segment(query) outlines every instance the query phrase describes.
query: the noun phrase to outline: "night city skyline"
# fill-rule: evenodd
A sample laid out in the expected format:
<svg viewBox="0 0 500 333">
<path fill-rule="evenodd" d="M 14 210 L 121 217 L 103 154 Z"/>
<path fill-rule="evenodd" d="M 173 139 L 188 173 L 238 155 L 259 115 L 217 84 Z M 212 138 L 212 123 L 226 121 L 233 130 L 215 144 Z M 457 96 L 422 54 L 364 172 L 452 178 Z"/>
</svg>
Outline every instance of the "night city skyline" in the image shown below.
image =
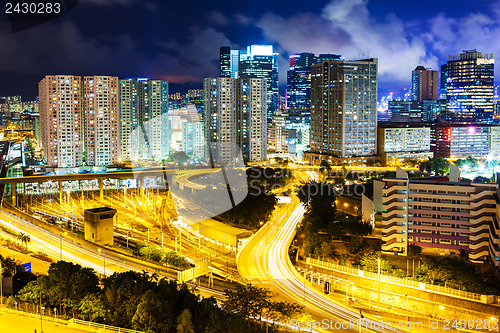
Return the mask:
<svg viewBox="0 0 500 333">
<path fill-rule="evenodd" d="M 219 46 L 227 45 L 235 48 L 242 48 L 252 44 L 272 44 L 279 54 L 280 92 L 283 96 L 289 54 L 303 52 L 340 54 L 347 60 L 375 57 L 379 59 L 379 96 L 384 95 L 391 91 L 400 91 L 411 86 L 411 70 L 420 65 L 437 70 L 446 62 L 448 56 L 470 49 L 496 54 L 500 54 L 495 38 L 500 28 L 500 4 L 494 1 L 424 2 L 405 4 L 395 1 L 360 1 L 356 0 L 289 4 L 283 1 L 242 3 L 226 1 L 211 2 L 187 1 L 181 3 L 122 1 L 82 1 L 69 12 L 53 21 L 18 33 L 11 33 L 5 14 L 0 22 L 1 57 L 0 66 L 0 96 L 21 95 L 27 100 L 36 97 L 36 84 L 45 74 L 114 75 L 121 77 L 146 77 L 167 80 L 171 83 L 193 83 L 178 88 L 185 91 L 190 87 L 201 89 L 203 78 L 218 75 Z M 99 24 L 89 24 L 89 16 L 94 21 Z"/>
<path fill-rule="evenodd" d="M 500 57 L 500 0 L 411 1 L 389 0 L 264 1 L 202 0 L 5 0 L 0 21 L 0 333 L 25 332 L 237 333 L 332 332 L 369 333 L 500 332 L 500 67 L 495 68 L 495 57 Z"/>
</svg>

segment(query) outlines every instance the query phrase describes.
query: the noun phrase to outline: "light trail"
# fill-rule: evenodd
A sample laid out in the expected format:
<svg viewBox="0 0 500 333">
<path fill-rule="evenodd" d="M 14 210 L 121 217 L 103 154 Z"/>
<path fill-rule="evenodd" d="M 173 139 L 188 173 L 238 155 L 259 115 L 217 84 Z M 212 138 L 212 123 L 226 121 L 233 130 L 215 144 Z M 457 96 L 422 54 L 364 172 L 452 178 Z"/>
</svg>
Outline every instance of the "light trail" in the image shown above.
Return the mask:
<svg viewBox="0 0 500 333">
<path fill-rule="evenodd" d="M 285 294 L 296 302 L 305 306 L 326 319 L 333 319 L 338 322 L 350 323 L 359 321 L 360 314 L 334 301 L 312 287 L 311 283 L 299 274 L 291 262 L 288 253 L 289 246 L 295 234 L 297 226 L 301 221 L 306 210 L 303 205 L 299 203 L 287 219 L 281 218 L 278 223 L 270 228 L 271 221 L 267 222 L 255 235 L 244 244 L 238 255 L 237 261 L 240 274 L 248 283 L 259 283 L 265 287 L 271 287 L 281 295 Z M 380 322 L 364 317 L 363 326 L 360 332 L 399 332 L 394 329 L 383 327 L 378 328 Z M 318 181 L 319 177 L 316 172 L 308 171 L 311 180 Z M 355 331 L 360 331 L 357 327 Z"/>
</svg>

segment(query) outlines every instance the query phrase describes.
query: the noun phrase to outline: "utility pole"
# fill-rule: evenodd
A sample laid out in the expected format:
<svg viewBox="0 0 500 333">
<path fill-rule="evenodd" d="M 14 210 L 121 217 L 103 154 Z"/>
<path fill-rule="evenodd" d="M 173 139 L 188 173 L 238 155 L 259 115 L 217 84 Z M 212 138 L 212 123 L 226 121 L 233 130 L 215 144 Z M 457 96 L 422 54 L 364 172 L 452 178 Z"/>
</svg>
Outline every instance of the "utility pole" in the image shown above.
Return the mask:
<svg viewBox="0 0 500 333">
<path fill-rule="evenodd" d="M 380 304 L 380 291 L 381 275 L 381 260 L 382 259 L 378 258 L 378 301 Z"/>
<path fill-rule="evenodd" d="M 40 303 L 39 305 L 40 309 L 39 307 L 40 315 L 40 333 L 43 333 L 43 325 L 42 314 L 41 297 L 42 290 L 40 288 Z"/>
<path fill-rule="evenodd" d="M 0 304 L 3 305 L 3 270 L 1 258 L 0 260 Z"/>
</svg>

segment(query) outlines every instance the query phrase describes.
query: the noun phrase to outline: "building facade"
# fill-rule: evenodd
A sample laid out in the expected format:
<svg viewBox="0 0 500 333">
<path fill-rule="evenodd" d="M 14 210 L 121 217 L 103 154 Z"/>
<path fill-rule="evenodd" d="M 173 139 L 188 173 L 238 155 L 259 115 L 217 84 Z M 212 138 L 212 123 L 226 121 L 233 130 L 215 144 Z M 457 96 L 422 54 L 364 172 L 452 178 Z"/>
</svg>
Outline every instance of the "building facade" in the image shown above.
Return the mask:
<svg viewBox="0 0 500 333">
<path fill-rule="evenodd" d="M 311 91 L 311 66 L 321 61 L 329 59 L 334 60 L 339 60 L 341 59 L 340 55 L 328 54 L 321 54 L 317 57 L 312 53 L 298 53 L 290 55 L 289 60 L 290 65 L 287 75 L 287 85 L 286 100 L 288 111 L 291 115 L 299 115 L 310 116 L 311 98 L 310 89 Z"/>
<path fill-rule="evenodd" d="M 235 79 L 231 78 L 206 78 L 204 82 L 204 93 L 205 97 L 204 118 L 206 140 L 210 148 L 211 158 L 217 163 L 226 163 L 231 162 L 238 158 L 240 150 L 245 161 L 251 162 L 267 160 L 266 88 L 265 83 L 262 79 L 248 78 Z"/>
<path fill-rule="evenodd" d="M 426 160 L 434 156 L 430 149 L 430 139 L 431 130 L 430 126 L 423 126 L 393 123 L 380 123 L 377 131 L 378 135 L 377 139 L 378 151 L 381 157 L 382 164 L 387 165 L 402 162 L 409 159 L 420 160 Z"/>
<path fill-rule="evenodd" d="M 39 83 L 40 138 L 45 160 L 48 167 L 62 167 L 60 168 L 83 166 L 83 161 L 84 140 L 83 137 L 83 109 L 82 80 L 80 76 L 68 75 L 47 75 Z"/>
<path fill-rule="evenodd" d="M 377 75 L 378 59 L 367 59 L 354 61 L 339 61 L 327 60 L 312 66 L 311 99 L 311 136 L 310 149 L 312 153 L 326 154 L 335 157 L 346 158 L 356 156 L 365 156 L 376 155 L 377 97 L 378 80 Z"/>
<path fill-rule="evenodd" d="M 139 160 L 160 160 L 165 159 L 169 156 L 170 138 L 170 126 L 168 120 L 168 109 L 169 105 L 168 82 L 160 80 L 153 80 L 145 78 L 134 78 L 128 79 L 120 80 L 120 137 L 122 142 L 120 151 L 122 160 L 136 161 Z"/>
<path fill-rule="evenodd" d="M 412 72 L 412 100 L 415 101 L 421 102 L 425 100 L 437 100 L 439 96 L 438 97 L 438 92 L 439 78 L 438 71 L 434 70 L 427 69 L 422 66 L 417 66 Z"/>
<path fill-rule="evenodd" d="M 446 99 L 442 99 L 438 100 L 424 100 L 421 102 L 422 114 L 422 121 L 429 122 L 441 120 L 445 120 L 446 114 Z"/>
<path fill-rule="evenodd" d="M 485 158 L 489 156 L 498 156 L 500 153 L 498 150 L 497 137 L 500 126 L 491 124 L 471 123 L 458 124 L 448 123 L 436 123 L 431 125 L 431 150 L 436 157 L 449 158 L 453 160 L 458 159 L 465 159 L 470 156 L 476 158 Z"/>
<path fill-rule="evenodd" d="M 118 97 L 118 77 L 106 76 L 86 76 L 83 81 L 83 85 L 85 122 L 84 134 L 85 142 L 84 148 L 85 154 L 85 164 L 95 166 L 106 166 L 120 162 L 119 108 Z"/>
<path fill-rule="evenodd" d="M 196 122 L 184 122 L 182 125 L 182 150 L 193 159 L 198 160 L 204 160 L 205 156 L 206 144 L 204 132 L 204 126 L 203 122 L 198 121 Z"/>
<path fill-rule="evenodd" d="M 498 184 L 480 184 L 457 182 L 451 182 L 446 179 L 434 180 L 426 180 L 410 179 L 404 177 L 383 179 L 382 200 L 382 214 L 383 218 L 382 235 L 382 251 L 386 253 L 397 253 L 401 255 L 406 255 L 410 244 L 421 246 L 425 252 L 430 252 L 441 255 L 457 253 L 461 250 L 467 251 L 471 261 L 478 262 L 491 261 L 497 268 L 500 264 L 500 230 L 498 226 L 498 221 L 500 210 Z"/>
<path fill-rule="evenodd" d="M 447 120 L 454 122 L 472 121 L 477 122 L 489 122 L 493 119 L 494 67 L 494 63 L 493 54 L 480 53 L 475 50 L 470 50 L 460 54 L 449 56 L 446 68 Z"/>
<path fill-rule="evenodd" d="M 267 118 L 270 124 L 272 116 L 278 108 L 279 97 L 278 88 L 278 54 L 273 52 L 273 45 L 251 45 L 245 50 L 233 50 L 229 47 L 221 47 L 220 52 L 221 77 L 240 78 L 260 78 L 264 81 L 266 89 Z M 228 56 L 230 60 L 228 66 L 227 62 Z"/>
<path fill-rule="evenodd" d="M 413 122 L 418 122 L 422 121 L 422 108 L 421 103 L 417 101 L 397 100 L 392 100 L 388 102 L 388 111 L 391 115 L 391 122 L 400 122 L 404 123 Z"/>
</svg>

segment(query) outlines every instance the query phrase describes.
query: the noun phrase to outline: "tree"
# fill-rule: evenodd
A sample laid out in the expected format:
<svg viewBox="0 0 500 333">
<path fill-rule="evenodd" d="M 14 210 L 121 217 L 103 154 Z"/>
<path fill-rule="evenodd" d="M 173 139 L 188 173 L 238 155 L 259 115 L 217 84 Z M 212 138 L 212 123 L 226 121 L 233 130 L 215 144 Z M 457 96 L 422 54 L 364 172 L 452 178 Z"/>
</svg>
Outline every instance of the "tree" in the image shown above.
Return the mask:
<svg viewBox="0 0 500 333">
<path fill-rule="evenodd" d="M 436 157 L 430 159 L 426 161 L 422 161 L 420 165 L 420 169 L 429 172 L 434 171 L 436 175 L 441 175 L 447 172 L 448 172 L 449 166 L 449 162 L 444 159 L 445 158 L 440 157 Z"/>
<path fill-rule="evenodd" d="M 161 302 L 156 293 L 152 290 L 148 290 L 144 295 L 141 302 L 137 306 L 135 313 L 132 319 L 132 323 L 135 330 L 141 330 L 156 332 L 160 331 L 164 324 L 159 321 L 162 306 Z"/>
<path fill-rule="evenodd" d="M 184 309 L 180 315 L 177 320 L 178 323 L 177 328 L 177 332 L 180 333 L 195 333 L 195 332 L 192 325 L 191 317 L 191 313 L 189 309 Z"/>
<path fill-rule="evenodd" d="M 99 292 L 99 280 L 93 269 L 68 262 L 63 261 L 59 261 L 49 266 L 48 275 L 48 280 L 47 297 L 50 303 L 59 305 L 60 310 L 65 309 L 78 310 L 81 300 L 89 293 L 95 293 Z"/>
<path fill-rule="evenodd" d="M 277 198 L 275 194 L 267 192 L 263 186 L 256 186 L 253 188 L 249 188 L 249 192 L 245 199 L 237 205 L 229 210 L 221 214 L 220 216 L 231 223 L 238 224 L 243 224 L 252 227 L 256 227 L 260 226 L 260 222 L 267 221 L 274 209 L 277 202 Z"/>
<path fill-rule="evenodd" d="M 141 248 L 140 247 L 139 252 L 140 256 L 148 260 L 159 262 L 162 259 L 163 253 L 161 250 L 153 246 L 145 246 Z"/>
<path fill-rule="evenodd" d="M 27 251 L 27 245 L 31 240 L 31 236 L 21 232 L 17 237 L 17 238 L 25 248 Z"/>
<path fill-rule="evenodd" d="M 365 270 L 373 272 L 378 272 L 378 260 L 380 259 L 381 272 L 389 272 L 393 270 L 393 265 L 388 261 L 382 258 L 381 259 L 381 254 L 380 252 L 374 253 L 375 252 L 370 252 L 362 255 L 360 259 L 360 264 Z"/>
<path fill-rule="evenodd" d="M 268 307 L 268 300 L 272 294 L 269 290 L 255 287 L 250 284 L 246 285 L 241 285 L 237 284 L 235 290 L 225 290 L 224 294 L 226 298 L 222 304 L 223 309 L 229 312 L 239 314 L 246 318 L 261 318 L 264 310 Z"/>
<path fill-rule="evenodd" d="M 183 165 L 185 165 L 189 160 L 190 159 L 188 155 L 183 151 L 176 151 L 171 154 L 170 157 L 178 166 Z"/>
<path fill-rule="evenodd" d="M 80 304 L 79 309 L 83 315 L 87 317 L 90 321 L 94 321 L 97 318 L 106 316 L 106 310 L 103 302 L 100 295 L 91 293 L 93 294 L 88 294 L 81 300 Z"/>
<path fill-rule="evenodd" d="M 14 275 L 16 272 L 16 268 L 19 263 L 20 262 L 16 262 L 13 258 L 7 257 L 0 255 L 0 260 L 2 264 L 2 270 L 0 273 L 3 277 L 8 277 Z"/>
<path fill-rule="evenodd" d="M 363 237 L 358 235 L 357 235 L 350 237 L 349 246 L 348 244 L 351 253 L 354 254 L 368 247 L 368 245 L 366 241 L 364 241 Z"/>
<path fill-rule="evenodd" d="M 473 182 L 476 183 L 491 183 L 490 178 L 485 177 L 481 176 L 478 176 L 474 178 Z"/>
<path fill-rule="evenodd" d="M 321 200 L 325 202 L 330 202 L 332 205 L 335 200 L 335 194 L 333 189 L 330 184 L 321 182 L 317 182 L 313 180 L 306 183 L 302 182 L 298 187 L 296 191 L 297 196 L 302 204 L 307 207 L 311 205 L 314 200 Z"/>
<path fill-rule="evenodd" d="M 47 294 L 47 290 L 49 286 L 48 280 L 47 276 L 44 275 L 39 277 L 35 280 L 29 283 L 23 288 L 21 290 L 18 295 L 20 300 L 23 301 L 28 302 L 32 304 L 37 304 L 40 302 L 40 298 L 42 298 L 42 304 L 46 304 Z"/>
<path fill-rule="evenodd" d="M 269 307 L 267 311 L 266 316 L 274 322 L 278 321 L 279 322 L 286 323 L 291 319 L 296 317 L 304 311 L 304 307 L 299 305 L 295 303 L 283 302 L 270 302 Z"/>
<path fill-rule="evenodd" d="M 331 167 L 327 160 L 321 160 L 320 165 L 320 171 L 322 172 L 326 172 L 324 171 L 329 172 L 331 169 Z"/>
<path fill-rule="evenodd" d="M 410 244 L 408 247 L 408 255 L 412 256 L 416 256 L 420 255 L 422 251 L 422 247 L 419 246 L 415 244 Z"/>
<path fill-rule="evenodd" d="M 329 258 L 332 250 L 331 246 L 329 242 L 322 242 L 321 245 L 320 249 L 320 253 L 321 257 L 325 258 Z"/>
</svg>

